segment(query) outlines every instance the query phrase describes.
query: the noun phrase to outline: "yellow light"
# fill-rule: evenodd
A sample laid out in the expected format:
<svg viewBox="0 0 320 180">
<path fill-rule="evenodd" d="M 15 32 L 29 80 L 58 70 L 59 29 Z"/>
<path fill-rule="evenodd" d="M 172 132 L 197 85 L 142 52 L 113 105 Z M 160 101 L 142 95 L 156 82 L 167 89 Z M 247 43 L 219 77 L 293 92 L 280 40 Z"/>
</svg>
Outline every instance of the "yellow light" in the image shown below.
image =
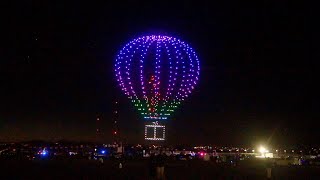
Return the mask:
<svg viewBox="0 0 320 180">
<path fill-rule="evenodd" d="M 267 151 L 265 147 L 261 146 L 259 149 L 259 152 L 262 153 L 266 153 Z"/>
</svg>

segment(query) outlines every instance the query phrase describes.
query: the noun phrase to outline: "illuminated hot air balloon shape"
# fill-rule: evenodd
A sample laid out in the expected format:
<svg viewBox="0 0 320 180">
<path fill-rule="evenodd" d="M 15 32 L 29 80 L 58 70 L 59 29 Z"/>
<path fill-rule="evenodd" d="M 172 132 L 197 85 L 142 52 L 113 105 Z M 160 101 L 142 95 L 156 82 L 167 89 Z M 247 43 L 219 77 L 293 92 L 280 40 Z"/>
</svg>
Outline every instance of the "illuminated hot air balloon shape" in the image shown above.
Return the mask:
<svg viewBox="0 0 320 180">
<path fill-rule="evenodd" d="M 183 100 L 185 100 L 195 87 L 199 79 L 200 67 L 198 57 L 192 48 L 186 43 L 176 38 L 165 36 L 157 36 L 153 35 L 140 37 L 131 41 L 122 48 L 116 58 L 115 67 L 115 72 L 117 80 L 123 92 L 130 98 L 134 105 L 144 118 L 157 121 L 167 119 L 175 110 L 179 106 Z"/>
</svg>

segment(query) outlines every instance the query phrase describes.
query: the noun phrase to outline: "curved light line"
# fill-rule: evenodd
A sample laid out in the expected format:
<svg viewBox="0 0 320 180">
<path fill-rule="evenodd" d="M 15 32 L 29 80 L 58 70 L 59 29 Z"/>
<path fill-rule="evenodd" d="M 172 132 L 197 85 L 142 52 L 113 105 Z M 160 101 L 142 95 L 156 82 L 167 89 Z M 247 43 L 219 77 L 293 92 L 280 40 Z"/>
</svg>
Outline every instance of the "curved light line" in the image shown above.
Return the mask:
<svg viewBox="0 0 320 180">
<path fill-rule="evenodd" d="M 196 54 L 188 44 L 178 39 L 166 36 L 144 36 L 133 40 L 126 44 L 119 53 L 116 58 L 115 67 L 116 78 L 121 88 L 125 93 L 138 108 L 138 109 L 145 118 L 151 118 L 155 115 L 160 114 L 159 118 L 169 116 L 174 110 L 192 91 L 199 80 L 200 68 L 199 60 Z M 146 89 L 144 76 L 145 60 L 150 48 L 155 41 L 156 43 L 156 56 L 153 65 L 155 64 L 154 81 L 156 85 L 153 92 L 147 93 L 148 89 Z M 132 77 L 132 69 L 133 68 L 132 63 L 134 63 L 139 60 L 140 80 L 142 92 L 137 94 L 133 86 Z M 161 82 L 161 68 L 169 68 L 169 72 L 168 83 L 165 88 L 163 82 Z M 148 110 L 147 106 L 150 101 L 150 94 L 155 100 L 155 111 L 151 113 L 146 113 Z M 167 67 L 162 67 L 162 50 L 164 50 L 168 59 L 168 63 Z M 137 51 L 140 57 L 137 58 Z M 162 92 L 160 86 L 164 90 Z M 158 94 L 163 92 L 163 94 Z"/>
</svg>

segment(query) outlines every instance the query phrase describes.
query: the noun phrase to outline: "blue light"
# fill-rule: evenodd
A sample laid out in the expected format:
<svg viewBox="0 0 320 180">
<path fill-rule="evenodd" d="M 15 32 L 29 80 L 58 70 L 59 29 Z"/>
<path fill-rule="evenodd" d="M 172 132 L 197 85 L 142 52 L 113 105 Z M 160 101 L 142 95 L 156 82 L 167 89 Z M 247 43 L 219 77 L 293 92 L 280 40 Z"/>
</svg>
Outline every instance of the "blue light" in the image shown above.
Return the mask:
<svg viewBox="0 0 320 180">
<path fill-rule="evenodd" d="M 172 37 L 157 35 L 158 36 L 153 35 L 151 36 L 143 36 L 133 40 L 124 46 L 117 56 L 115 64 L 115 74 L 118 82 L 121 88 L 124 92 L 134 103 L 140 113 L 147 119 L 154 120 L 154 119 L 161 120 L 166 119 L 175 111 L 176 107 L 172 107 L 172 105 L 179 105 L 175 101 L 182 102 L 191 93 L 197 83 L 200 69 L 199 60 L 193 49 L 186 43 L 178 39 Z M 168 72 L 168 78 L 162 75 L 163 72 Z M 152 78 L 150 81 L 149 73 L 151 73 Z M 150 84 L 154 86 L 149 86 Z"/>
<path fill-rule="evenodd" d="M 44 150 L 46 149 L 42 150 L 40 154 L 43 156 L 46 156 L 48 154 L 46 150 Z"/>
<path fill-rule="evenodd" d="M 103 154 L 105 154 L 105 151 L 103 150 L 100 152 Z"/>
</svg>

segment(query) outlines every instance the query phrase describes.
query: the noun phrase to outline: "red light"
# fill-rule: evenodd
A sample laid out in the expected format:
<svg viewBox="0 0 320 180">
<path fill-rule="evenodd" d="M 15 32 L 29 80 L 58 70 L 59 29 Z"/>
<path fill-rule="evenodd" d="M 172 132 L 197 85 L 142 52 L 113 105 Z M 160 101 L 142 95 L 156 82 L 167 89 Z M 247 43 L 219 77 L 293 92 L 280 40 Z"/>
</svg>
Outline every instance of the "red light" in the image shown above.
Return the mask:
<svg viewBox="0 0 320 180">
<path fill-rule="evenodd" d="M 114 131 L 114 135 L 118 134 L 117 133 L 117 131 Z"/>
<path fill-rule="evenodd" d="M 205 153 L 200 153 L 201 156 L 205 155 L 203 154 Z"/>
</svg>

